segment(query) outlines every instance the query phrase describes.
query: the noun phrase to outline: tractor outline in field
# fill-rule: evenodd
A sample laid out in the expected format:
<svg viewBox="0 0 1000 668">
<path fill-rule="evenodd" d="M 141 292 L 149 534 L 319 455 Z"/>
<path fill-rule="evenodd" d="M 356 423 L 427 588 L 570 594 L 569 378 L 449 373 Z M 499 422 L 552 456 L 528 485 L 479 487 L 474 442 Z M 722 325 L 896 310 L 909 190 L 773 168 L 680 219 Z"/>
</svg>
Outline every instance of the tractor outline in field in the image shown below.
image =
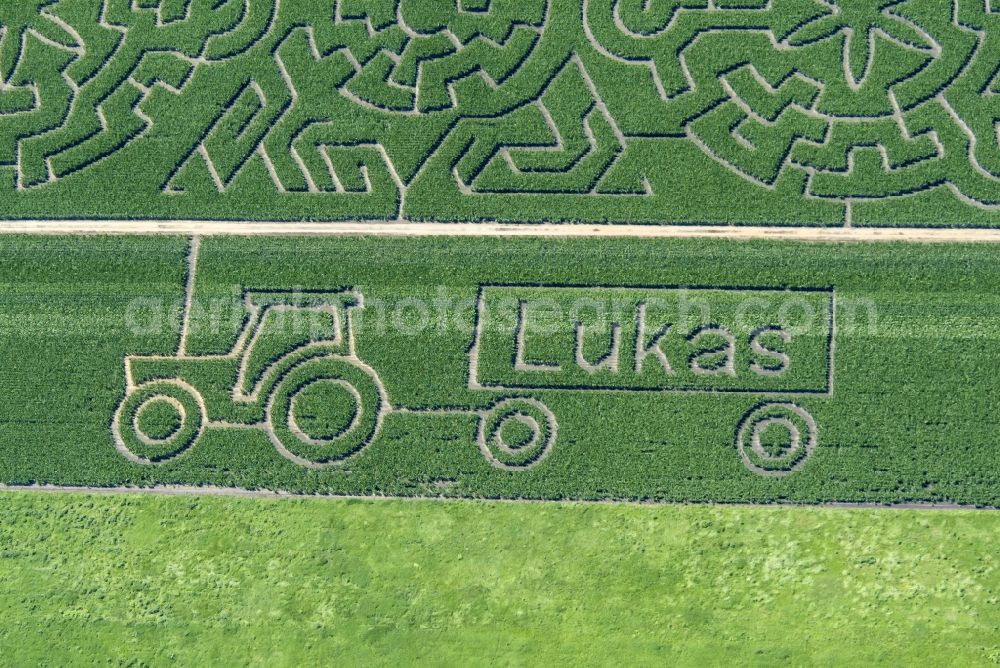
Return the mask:
<svg viewBox="0 0 1000 668">
<path fill-rule="evenodd" d="M 151 465 L 169 462 L 192 447 L 207 429 L 260 429 L 284 458 L 312 470 L 344 463 L 376 440 L 386 415 L 392 413 L 457 414 L 477 416 L 476 442 L 482 455 L 492 466 L 509 472 L 532 468 L 550 453 L 559 427 L 553 413 L 544 403 L 530 396 L 502 396 L 483 409 L 463 408 L 410 408 L 393 405 L 377 372 L 357 355 L 352 312 L 363 308 L 363 294 L 352 289 L 324 292 L 243 290 L 243 304 L 248 314 L 230 351 L 221 354 L 189 355 L 186 351 L 198 242 L 194 239 L 189 257 L 189 271 L 180 341 L 175 355 L 126 355 L 124 362 L 126 391 L 113 416 L 111 425 L 114 444 L 118 452 L 133 463 Z M 346 390 L 354 404 L 354 413 L 340 431 L 320 437 L 305 432 L 296 421 L 295 402 L 302 392 L 319 382 L 330 382 Z M 239 367 L 229 395 L 234 406 L 263 409 L 263 418 L 244 421 L 210 419 L 204 393 L 182 377 L 177 368 L 215 363 L 230 364 L 239 359 Z M 327 316 L 330 325 L 329 334 L 283 350 L 262 364 L 253 355 L 263 338 L 272 315 Z M 175 410 L 180 423 L 165 436 L 149 436 L 140 429 L 140 414 L 155 402 L 165 402 Z M 501 432 L 513 420 L 527 428 L 531 436 L 509 444 Z M 138 366 L 146 366 L 139 381 L 135 372 Z"/>
<path fill-rule="evenodd" d="M 353 314 L 364 307 L 363 294 L 351 288 L 321 292 L 246 290 L 241 291 L 246 317 L 229 352 L 192 356 L 185 349 L 191 314 L 199 238 L 192 239 L 180 342 L 174 355 L 126 355 L 124 362 L 126 393 L 114 412 L 111 427 L 115 448 L 133 463 L 151 465 L 169 462 L 192 447 L 207 429 L 261 429 L 281 456 L 300 466 L 315 469 L 342 464 L 361 452 L 377 438 L 387 414 L 400 413 L 469 415 L 477 418 L 475 441 L 486 462 L 500 470 L 517 471 L 533 468 L 552 451 L 559 425 L 553 412 L 535 396 L 543 392 L 590 391 L 636 392 L 643 388 L 563 388 L 552 386 L 510 386 L 479 384 L 479 349 L 482 343 L 484 285 L 479 286 L 472 344 L 469 349 L 468 390 L 494 393 L 495 399 L 483 408 L 459 407 L 411 408 L 393 405 L 379 374 L 357 355 Z M 735 429 L 735 446 L 741 462 L 750 472 L 767 477 L 783 476 L 798 470 L 809 459 L 817 444 L 818 430 L 814 417 L 792 399 L 797 395 L 832 396 L 833 387 L 833 354 L 835 301 L 833 289 L 812 291 L 829 293 L 829 330 L 826 386 L 822 392 L 787 390 L 734 390 L 761 398 L 740 417 Z M 355 409 L 341 429 L 332 434 L 312 435 L 297 422 L 295 406 L 300 394 L 320 381 L 331 383 L 346 391 Z M 238 361 L 234 382 L 226 385 L 232 406 L 261 411 L 239 420 L 211 418 L 203 393 L 177 369 L 219 363 L 224 368 Z M 253 355 L 262 344 L 270 316 L 286 314 L 327 317 L 327 335 L 282 348 L 262 362 Z M 148 404 L 165 401 L 178 415 L 180 424 L 165 436 L 151 437 L 140 429 L 140 416 Z M 767 450 L 762 441 L 763 431 L 777 425 L 788 434 L 789 445 L 777 455 Z M 502 430 L 515 421 L 531 435 L 515 442 L 506 442 Z M 702 392 L 706 390 L 658 390 L 673 393 Z"/>
</svg>

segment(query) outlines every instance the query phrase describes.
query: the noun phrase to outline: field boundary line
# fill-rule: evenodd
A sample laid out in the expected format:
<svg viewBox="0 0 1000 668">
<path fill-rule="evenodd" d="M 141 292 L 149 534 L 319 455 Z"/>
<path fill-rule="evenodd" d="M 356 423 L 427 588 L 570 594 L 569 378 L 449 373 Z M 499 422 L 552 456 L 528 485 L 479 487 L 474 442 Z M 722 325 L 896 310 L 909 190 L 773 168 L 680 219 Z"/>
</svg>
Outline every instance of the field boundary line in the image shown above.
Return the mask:
<svg viewBox="0 0 1000 668">
<path fill-rule="evenodd" d="M 960 511 L 999 511 L 999 506 L 980 506 L 950 502 L 842 502 L 832 501 L 811 503 L 782 501 L 772 502 L 666 501 L 618 499 L 552 499 L 470 497 L 430 495 L 389 495 L 309 494 L 261 489 L 257 490 L 235 487 L 180 485 L 160 485 L 144 487 L 126 486 L 80 486 L 43 484 L 27 485 L 0 484 L 0 494 L 10 493 L 71 494 L 94 495 L 191 496 L 303 500 L 308 499 L 329 501 L 344 500 L 368 501 L 449 502 L 549 505 L 609 505 L 653 507 L 674 506 L 756 508 L 837 508 L 842 509 Z"/>
<path fill-rule="evenodd" d="M 285 222 L 163 220 L 134 221 L 126 220 L 26 220 L 22 221 L 0 221 L 0 234 L 65 235 L 167 235 L 238 236 L 255 235 L 278 236 L 378 236 L 401 237 L 457 236 L 461 237 L 660 238 L 716 238 L 732 240 L 754 240 L 767 239 L 783 241 L 825 242 L 990 243 L 1000 243 L 1000 228 L 835 227 L 609 224 L 559 223 L 428 223 L 404 221 Z"/>
</svg>

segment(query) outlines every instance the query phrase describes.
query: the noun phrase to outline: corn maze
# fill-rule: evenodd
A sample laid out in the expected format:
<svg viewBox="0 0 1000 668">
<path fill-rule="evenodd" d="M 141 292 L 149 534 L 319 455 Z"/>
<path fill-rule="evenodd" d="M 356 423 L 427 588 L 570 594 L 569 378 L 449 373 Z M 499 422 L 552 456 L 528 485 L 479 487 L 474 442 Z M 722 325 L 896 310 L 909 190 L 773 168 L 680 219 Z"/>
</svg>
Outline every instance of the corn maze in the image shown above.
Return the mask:
<svg viewBox="0 0 1000 668">
<path fill-rule="evenodd" d="M 0 4 L 0 203 L 6 219 L 357 220 L 683 222 L 836 225 L 997 226 L 1000 222 L 1000 154 L 996 76 L 1000 65 L 1000 16 L 979 0 L 301 0 L 14 0 Z"/>
</svg>

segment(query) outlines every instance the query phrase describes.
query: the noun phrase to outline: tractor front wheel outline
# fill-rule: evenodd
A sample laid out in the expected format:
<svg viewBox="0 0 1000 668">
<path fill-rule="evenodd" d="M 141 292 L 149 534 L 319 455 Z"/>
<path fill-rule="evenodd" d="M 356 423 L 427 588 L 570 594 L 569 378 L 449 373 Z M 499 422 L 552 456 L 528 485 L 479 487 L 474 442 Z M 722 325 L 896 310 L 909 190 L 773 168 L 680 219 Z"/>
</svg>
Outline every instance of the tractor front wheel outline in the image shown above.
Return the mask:
<svg viewBox="0 0 1000 668">
<path fill-rule="evenodd" d="M 279 381 L 270 396 L 267 405 L 267 419 L 265 429 L 274 447 L 284 458 L 306 468 L 321 468 L 342 463 L 362 450 L 374 440 L 379 430 L 388 406 L 388 400 L 380 380 L 373 370 L 351 359 L 337 356 L 327 356 L 307 360 L 290 369 Z M 346 389 L 355 402 L 355 412 L 343 430 L 329 438 L 319 438 L 308 435 L 298 426 L 294 410 L 296 398 L 307 389 L 321 381 L 329 381 Z"/>
<path fill-rule="evenodd" d="M 115 411 L 112 422 L 112 430 L 115 447 L 127 459 L 138 464 L 162 464 L 182 454 L 198 440 L 206 425 L 206 410 L 201 396 L 195 388 L 178 379 L 151 381 L 130 389 Z M 139 422 L 140 411 L 157 402 L 166 403 L 175 409 L 180 419 L 180 424 L 173 432 L 162 438 L 150 437 L 142 432 Z"/>
</svg>

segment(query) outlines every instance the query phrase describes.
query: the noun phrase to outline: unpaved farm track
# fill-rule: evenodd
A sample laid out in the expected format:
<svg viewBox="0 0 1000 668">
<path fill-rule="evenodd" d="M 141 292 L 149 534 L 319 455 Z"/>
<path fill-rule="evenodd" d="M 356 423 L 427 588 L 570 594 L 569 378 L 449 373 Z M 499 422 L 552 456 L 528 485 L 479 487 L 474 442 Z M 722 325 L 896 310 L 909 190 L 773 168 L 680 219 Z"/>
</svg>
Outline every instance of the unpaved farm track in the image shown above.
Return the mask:
<svg viewBox="0 0 1000 668">
<path fill-rule="evenodd" d="M 204 235 L 353 236 L 357 235 L 410 237 L 449 236 L 487 237 L 491 236 L 669 238 L 714 238 L 738 240 L 764 239 L 811 242 L 900 242 L 923 243 L 1000 243 L 1000 229 L 969 228 L 773 227 L 768 226 L 652 225 L 540 224 L 476 223 L 425 223 L 404 221 L 312 222 L 140 221 L 119 220 L 112 221 L 67 220 L 63 221 L 0 221 L 0 234 L 87 235 L 123 235 L 127 234 Z"/>
</svg>

